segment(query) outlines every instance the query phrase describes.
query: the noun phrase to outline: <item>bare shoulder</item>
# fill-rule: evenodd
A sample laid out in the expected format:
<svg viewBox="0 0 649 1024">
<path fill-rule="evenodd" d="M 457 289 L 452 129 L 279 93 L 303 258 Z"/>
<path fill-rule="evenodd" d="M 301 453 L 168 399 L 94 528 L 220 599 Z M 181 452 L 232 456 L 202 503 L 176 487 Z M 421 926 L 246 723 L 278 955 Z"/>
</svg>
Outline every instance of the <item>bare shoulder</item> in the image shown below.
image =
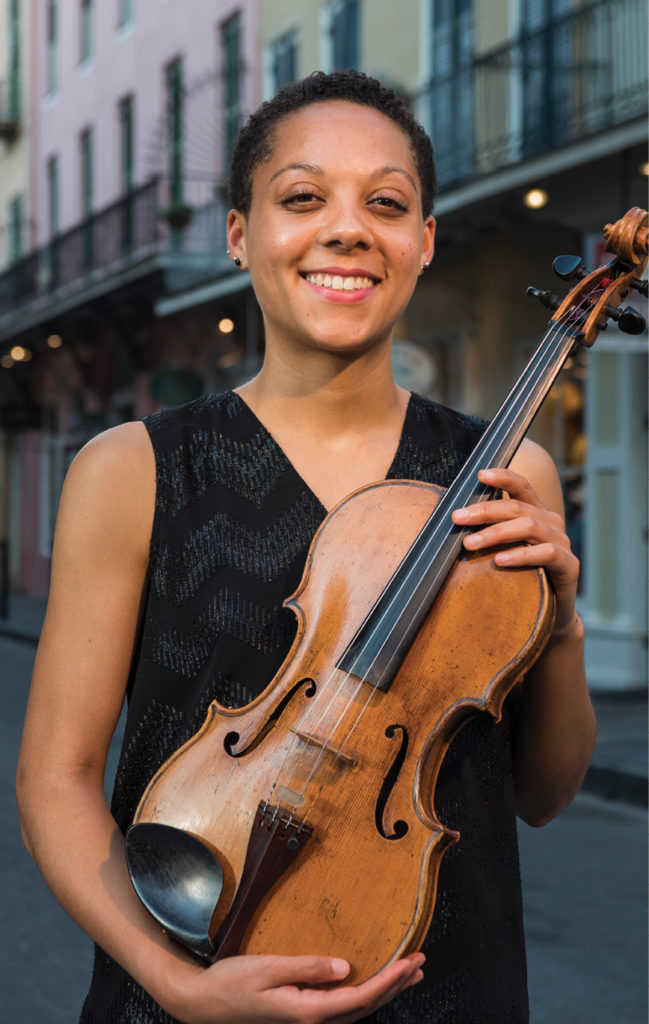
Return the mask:
<svg viewBox="0 0 649 1024">
<path fill-rule="evenodd" d="M 71 520 L 76 531 L 85 533 L 103 532 L 106 540 L 118 544 L 125 543 L 128 549 L 148 547 L 155 499 L 155 457 L 146 429 L 141 422 L 129 422 L 111 429 L 95 437 L 82 448 L 73 461 L 67 475 L 62 494 L 57 532 L 64 531 L 66 522 Z"/>
<path fill-rule="evenodd" d="M 563 500 L 560 480 L 555 463 L 547 451 L 540 445 L 528 439 L 524 439 L 510 465 L 510 469 L 527 479 L 538 496 L 547 507 L 563 515 L 564 511 Z"/>
</svg>

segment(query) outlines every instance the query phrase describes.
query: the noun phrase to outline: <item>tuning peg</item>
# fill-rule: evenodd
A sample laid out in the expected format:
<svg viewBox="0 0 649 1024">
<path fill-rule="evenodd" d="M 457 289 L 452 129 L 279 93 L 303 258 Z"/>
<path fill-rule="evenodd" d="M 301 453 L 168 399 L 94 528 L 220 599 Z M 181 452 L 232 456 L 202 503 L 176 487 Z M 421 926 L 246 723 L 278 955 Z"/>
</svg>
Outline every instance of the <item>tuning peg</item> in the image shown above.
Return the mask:
<svg viewBox="0 0 649 1024">
<path fill-rule="evenodd" d="M 649 297 L 649 280 L 647 279 L 631 278 L 630 283 L 631 287 L 633 288 L 645 297 Z"/>
<path fill-rule="evenodd" d="M 554 259 L 552 266 L 554 271 L 561 279 L 565 280 L 580 279 L 587 276 L 587 272 L 584 268 L 582 259 L 578 256 L 570 255 L 560 255 Z"/>
<path fill-rule="evenodd" d="M 558 308 L 562 300 L 557 296 L 548 291 L 543 291 L 531 286 L 529 286 L 526 291 L 527 295 L 537 298 L 542 304 L 548 308 L 555 310 Z"/>
<path fill-rule="evenodd" d="M 628 306 L 623 308 L 606 306 L 606 311 L 607 315 L 616 321 L 621 331 L 633 335 L 638 335 L 643 333 L 646 328 L 646 322 L 643 316 L 636 310 L 632 307 Z"/>
</svg>

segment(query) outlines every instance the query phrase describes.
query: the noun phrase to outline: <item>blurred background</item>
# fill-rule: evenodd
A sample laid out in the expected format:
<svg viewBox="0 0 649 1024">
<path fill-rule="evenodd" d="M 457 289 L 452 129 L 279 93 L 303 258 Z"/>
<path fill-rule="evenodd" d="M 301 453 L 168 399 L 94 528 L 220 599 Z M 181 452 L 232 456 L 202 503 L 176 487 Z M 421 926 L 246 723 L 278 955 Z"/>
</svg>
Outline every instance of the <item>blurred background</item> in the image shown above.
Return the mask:
<svg viewBox="0 0 649 1024">
<path fill-rule="evenodd" d="M 48 589 L 53 528 L 63 476 L 79 447 L 104 428 L 238 384 L 256 371 L 263 354 L 262 325 L 247 273 L 235 270 L 225 253 L 228 169 L 233 139 L 247 114 L 284 84 L 312 71 L 355 67 L 376 76 L 403 96 L 433 138 L 440 182 L 437 254 L 395 332 L 394 367 L 400 383 L 450 406 L 491 417 L 540 338 L 550 315 L 524 294 L 528 285 L 566 293 L 550 267 L 556 254 L 576 254 L 590 270 L 605 260 L 602 226 L 647 201 L 647 0 L 36 0 L 0 0 L 0 671 L 4 704 L 0 722 L 0 829 L 3 835 L 3 1020 L 63 1024 L 76 1018 L 88 975 L 90 944 L 56 905 L 20 843 L 11 786 L 33 658 Z M 568 364 L 531 430 L 555 457 L 564 486 L 570 537 L 583 563 L 579 607 L 587 627 L 587 671 L 600 722 L 598 745 L 583 797 L 541 833 L 520 829 L 534 1024 L 633 1024 L 646 1019 L 646 971 L 647 337 L 623 335 L 612 322 L 594 347 Z M 632 304 L 646 315 L 646 299 L 634 294 Z"/>
<path fill-rule="evenodd" d="M 229 158 L 234 137 L 245 115 L 285 83 L 314 71 L 355 67 L 377 76 L 403 96 L 433 138 L 440 180 L 438 248 L 434 266 L 423 278 L 396 334 L 395 368 L 402 384 L 469 413 L 491 416 L 544 329 L 548 314 L 524 294 L 528 285 L 566 291 L 551 273 L 551 258 L 562 252 L 581 255 L 590 269 L 604 260 L 601 228 L 634 205 L 647 206 L 647 0 L 300 0 L 0 0 L 0 618 L 9 616 L 12 594 L 41 600 L 47 592 L 53 526 L 63 476 L 74 454 L 92 435 L 110 425 L 237 384 L 256 370 L 264 348 L 260 320 L 247 273 L 237 272 L 226 257 L 224 233 Z M 612 325 L 593 350 L 574 359 L 549 398 L 532 431 L 554 456 L 564 482 L 571 538 L 583 564 L 580 609 L 587 626 L 589 678 L 594 689 L 627 691 L 643 685 L 647 673 L 646 596 L 646 336 L 631 338 Z"/>
</svg>

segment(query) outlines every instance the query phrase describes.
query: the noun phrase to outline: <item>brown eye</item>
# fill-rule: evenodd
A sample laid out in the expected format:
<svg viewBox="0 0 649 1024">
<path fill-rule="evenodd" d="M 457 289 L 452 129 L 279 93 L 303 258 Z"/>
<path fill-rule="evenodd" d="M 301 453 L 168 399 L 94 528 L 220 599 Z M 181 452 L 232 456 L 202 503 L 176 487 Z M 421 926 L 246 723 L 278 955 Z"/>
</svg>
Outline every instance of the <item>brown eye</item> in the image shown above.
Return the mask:
<svg viewBox="0 0 649 1024">
<path fill-rule="evenodd" d="M 392 196 L 378 196 L 370 201 L 374 204 L 386 209 L 391 209 L 403 212 L 407 212 L 408 208 L 406 204 L 398 200 Z"/>
<path fill-rule="evenodd" d="M 281 202 L 282 205 L 306 205 L 319 199 L 314 193 L 303 191 L 294 193 L 284 198 Z"/>
</svg>

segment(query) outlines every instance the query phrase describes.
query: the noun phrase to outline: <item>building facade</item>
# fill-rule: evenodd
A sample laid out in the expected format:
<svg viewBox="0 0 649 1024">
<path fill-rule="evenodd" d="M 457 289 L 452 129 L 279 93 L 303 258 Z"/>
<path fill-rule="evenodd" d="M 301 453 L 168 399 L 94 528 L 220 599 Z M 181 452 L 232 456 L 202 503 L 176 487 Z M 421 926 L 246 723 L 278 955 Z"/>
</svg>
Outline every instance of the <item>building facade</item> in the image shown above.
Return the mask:
<svg viewBox="0 0 649 1024">
<path fill-rule="evenodd" d="M 235 272 L 224 254 L 228 155 L 244 114 L 283 85 L 314 70 L 356 67 L 379 77 L 405 97 L 433 138 L 439 177 L 437 255 L 396 330 L 393 362 L 400 382 L 448 404 L 489 418 L 545 331 L 548 314 L 524 295 L 528 285 L 562 291 L 550 267 L 557 254 L 573 251 L 592 267 L 604 261 L 601 228 L 634 205 L 646 206 L 647 36 L 645 0 L 418 0 L 396 6 L 384 0 L 263 0 L 210 2 L 173 0 L 67 3 L 4 4 L 25 9 L 32 22 L 29 170 L 20 172 L 30 242 L 0 270 L 0 407 L 8 510 L 5 515 L 12 586 L 40 594 L 46 589 L 52 526 L 62 477 L 70 458 L 87 437 L 115 422 L 235 384 L 256 370 L 263 351 L 263 330 L 247 273 Z M 646 597 L 646 337 L 629 338 L 612 325 L 591 351 L 574 357 L 549 396 L 531 431 L 555 456 L 564 486 L 569 534 L 584 566 L 579 603 L 587 628 L 587 666 L 592 688 L 625 690 L 644 685 L 647 664 Z M 0 215 L 10 233 L 7 194 Z M 22 403 L 22 419 L 9 411 Z"/>
</svg>

